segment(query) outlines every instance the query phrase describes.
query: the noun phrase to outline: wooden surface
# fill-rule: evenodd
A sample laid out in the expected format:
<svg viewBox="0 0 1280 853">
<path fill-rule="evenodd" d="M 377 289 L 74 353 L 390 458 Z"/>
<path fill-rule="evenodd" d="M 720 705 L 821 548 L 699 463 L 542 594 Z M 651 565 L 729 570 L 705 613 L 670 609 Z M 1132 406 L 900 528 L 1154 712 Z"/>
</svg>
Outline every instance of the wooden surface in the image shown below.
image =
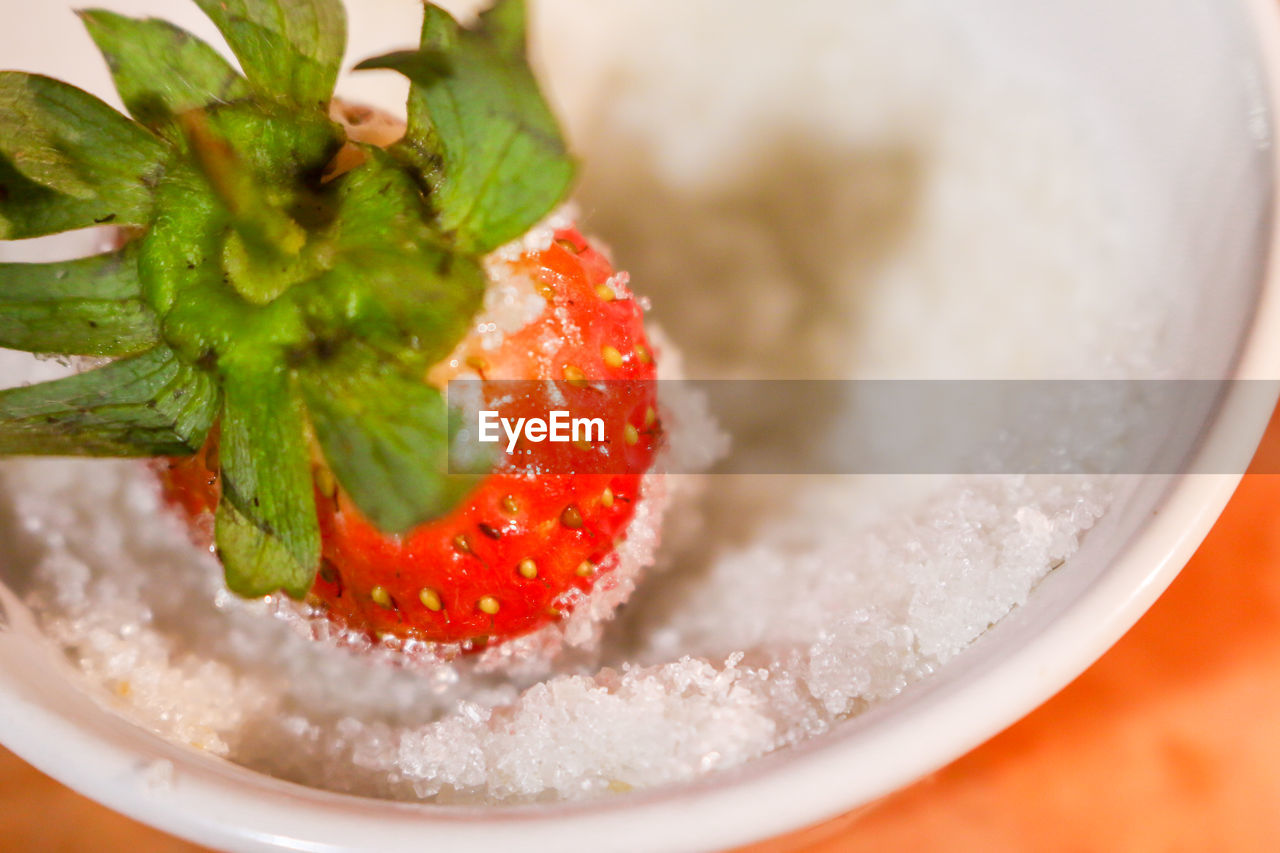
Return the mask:
<svg viewBox="0 0 1280 853">
<path fill-rule="evenodd" d="M 1186 570 L 1134 630 L 1089 671 L 1031 716 L 945 769 L 863 813 L 750 849 L 750 853 L 858 853 L 862 851 L 1118 851 L 1280 851 L 1280 522 L 1280 476 L 1247 476 L 1227 511 Z M 198 850 L 105 810 L 48 779 L 7 752 L 0 755 L 0 850 L 135 851 L 162 852 Z M 1275 423 L 1262 450 L 1271 460 L 1266 470 L 1280 471 L 1280 430 Z"/>
</svg>

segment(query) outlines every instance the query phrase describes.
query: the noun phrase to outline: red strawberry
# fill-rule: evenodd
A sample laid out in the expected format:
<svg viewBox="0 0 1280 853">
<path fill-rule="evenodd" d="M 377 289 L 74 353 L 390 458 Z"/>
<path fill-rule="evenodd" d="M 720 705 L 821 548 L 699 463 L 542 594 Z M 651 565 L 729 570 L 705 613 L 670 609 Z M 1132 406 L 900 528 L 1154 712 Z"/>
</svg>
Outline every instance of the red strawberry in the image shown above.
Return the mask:
<svg viewBox="0 0 1280 853">
<path fill-rule="evenodd" d="M 506 469 L 489 475 L 447 515 L 399 536 L 381 533 L 347 500 L 325 468 L 318 468 L 317 489 L 324 562 L 310 596 L 345 626 L 399 637 L 449 643 L 516 637 L 561 617 L 566 591 L 587 591 L 614 567 L 613 547 L 633 517 L 642 473 L 651 466 L 660 430 L 654 393 L 655 364 L 642 324 L 642 311 L 625 284 L 625 276 L 615 276 L 609 262 L 574 229 L 558 231 L 551 247 L 502 265 L 510 276 L 526 276 L 547 302 L 541 315 L 493 349 L 485 349 L 481 334 L 472 333 L 430 375 L 438 383 L 475 370 L 489 380 L 554 379 L 594 385 L 585 393 L 614 396 L 593 405 L 592 414 L 607 413 L 614 442 L 625 456 L 618 473 L 554 473 L 537 476 Z M 161 473 L 167 495 L 196 521 L 218 505 L 218 479 L 211 464 L 217 452 L 172 461 Z M 546 453 L 575 451 L 547 444 Z M 532 408 L 546 412 L 540 401 Z"/>
</svg>

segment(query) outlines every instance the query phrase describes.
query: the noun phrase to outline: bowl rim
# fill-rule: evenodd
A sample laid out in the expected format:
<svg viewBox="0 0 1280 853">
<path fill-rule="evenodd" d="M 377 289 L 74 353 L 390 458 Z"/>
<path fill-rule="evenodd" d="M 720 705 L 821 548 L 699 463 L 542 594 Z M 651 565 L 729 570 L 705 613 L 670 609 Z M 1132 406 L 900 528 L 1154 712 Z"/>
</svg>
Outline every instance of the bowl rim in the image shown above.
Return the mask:
<svg viewBox="0 0 1280 853">
<path fill-rule="evenodd" d="M 128 816 L 191 841 L 230 850 L 421 850 L 426 842 L 473 851 L 560 848 L 571 840 L 600 850 L 713 850 L 747 844 L 819 823 L 876 800 L 946 765 L 1030 712 L 1080 674 L 1118 640 L 1157 599 L 1190 558 L 1221 513 L 1240 480 L 1240 474 L 1185 474 L 1176 476 L 1149 524 L 1137 533 L 1106 573 L 1031 641 L 933 703 L 915 704 L 881 721 L 875 738 L 846 738 L 792 751 L 785 762 L 720 774 L 713 784 L 690 783 L 591 804 L 487 810 L 479 821 L 476 810 L 390 802 L 331 793 L 283 781 L 178 747 L 120 719 L 88 729 L 72 716 L 19 689 L 0 673 L 0 723 L 6 746 L 23 759 L 82 794 Z M 1280 379 L 1280 335 L 1265 334 L 1280 327 L 1280 192 L 1272 192 L 1268 253 L 1253 316 L 1238 353 L 1234 379 Z M 1276 398 L 1230 388 L 1208 427 L 1191 469 L 1228 447 L 1256 446 L 1273 412 Z M 1240 0 L 1239 5 L 1258 42 L 1271 116 L 1280 118 L 1280 9 L 1273 0 Z M 163 761 L 182 764 L 172 784 L 155 784 L 145 769 Z M 895 768 L 872 777 L 847 771 L 858 764 Z M 1280 145 L 1271 145 L 1272 173 L 1280 177 Z"/>
</svg>

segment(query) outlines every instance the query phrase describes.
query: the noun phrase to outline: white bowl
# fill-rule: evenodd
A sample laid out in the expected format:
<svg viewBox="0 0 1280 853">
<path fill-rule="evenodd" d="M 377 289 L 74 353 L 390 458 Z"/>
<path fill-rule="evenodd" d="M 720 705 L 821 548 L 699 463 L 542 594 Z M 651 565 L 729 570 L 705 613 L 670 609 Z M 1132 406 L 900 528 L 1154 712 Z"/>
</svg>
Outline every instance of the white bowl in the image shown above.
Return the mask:
<svg viewBox="0 0 1280 853">
<path fill-rule="evenodd" d="M 1005 619 L 941 672 L 820 738 L 693 784 L 629 795 L 593 804 L 480 809 L 416 806 L 332 794 L 279 781 L 163 741 L 100 708 L 74 685 L 69 666 L 41 641 L 30 615 L 7 589 L 0 588 L 0 740 L 24 759 L 95 800 L 142 821 L 203 844 L 229 849 L 508 850 L 514 849 L 707 850 L 748 843 L 814 823 L 875 799 L 947 763 L 1028 712 L 1078 675 L 1138 619 L 1189 558 L 1231 495 L 1239 476 L 1223 473 L 1134 479 L 1123 501 L 1092 531 L 1066 571 L 1057 571 L 1039 586 L 1029 604 Z M 1142 206 L 1156 226 L 1193 308 L 1196 335 L 1186 343 L 1196 375 L 1260 379 L 1280 378 L 1280 283 L 1274 273 L 1276 156 L 1272 135 L 1280 78 L 1280 23 L 1272 0 L 1080 0 L 1050 4 L 981 0 L 966 8 L 1002 43 L 1021 46 L 1009 52 L 1009 62 L 1031 61 L 1087 100 L 1111 131 L 1117 170 L 1139 169 L 1149 178 Z M 107 94 L 105 75 L 62 3 L 34 4 L 7 0 L 0 65 L 45 71 Z M 1221 448 L 1255 447 L 1276 399 L 1236 388 L 1205 418 L 1199 457 L 1227 459 Z M 414 0 L 364 0 L 354 6 L 356 55 L 385 48 L 387 27 L 403 43 Z M 194 19 L 186 4 L 129 0 L 110 7 Z M 369 101 L 391 101 L 397 88 L 380 76 L 356 93 Z"/>
</svg>

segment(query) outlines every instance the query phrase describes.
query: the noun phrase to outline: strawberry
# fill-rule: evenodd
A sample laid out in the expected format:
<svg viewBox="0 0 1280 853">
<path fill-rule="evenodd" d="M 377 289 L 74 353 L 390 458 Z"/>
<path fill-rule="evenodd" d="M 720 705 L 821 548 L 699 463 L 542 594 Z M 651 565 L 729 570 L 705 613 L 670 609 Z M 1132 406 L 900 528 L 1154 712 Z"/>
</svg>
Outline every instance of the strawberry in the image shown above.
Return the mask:
<svg viewBox="0 0 1280 853">
<path fill-rule="evenodd" d="M 312 602 L 355 631 L 471 647 L 524 634 L 557 618 L 612 569 L 659 440 L 652 356 L 635 299 L 605 258 L 573 228 L 561 229 L 545 249 L 493 253 L 541 221 L 566 196 L 575 168 L 525 59 L 525 15 L 522 0 L 501 0 L 469 29 L 427 3 L 420 47 L 359 64 L 402 72 L 412 83 L 403 137 L 331 97 L 345 46 L 345 15 L 339 0 L 194 0 L 222 31 L 244 74 L 192 35 L 161 21 L 92 10 L 81 15 L 106 59 L 132 121 L 75 87 L 34 75 L 0 71 L 0 239 L 18 239 L 111 222 L 125 238 L 116 252 L 64 263 L 0 265 L 0 346 L 112 359 L 70 378 L 0 392 L 0 454 L 158 457 L 164 491 L 217 550 L 231 590 L 250 598 L 282 592 Z M 446 392 L 450 381 L 479 376 L 486 398 L 521 416 L 557 405 L 599 416 L 612 432 L 591 446 L 523 443 L 481 472 L 452 470 L 455 436 Z M 520 324 L 485 322 L 486 289 L 526 286 Z"/>
<path fill-rule="evenodd" d="M 374 634 L 479 647 L 487 641 L 515 637 L 557 620 L 568 606 L 613 568 L 614 542 L 624 535 L 640 497 L 640 473 L 651 466 L 660 428 L 653 391 L 656 368 L 642 324 L 642 313 L 621 276 L 615 276 L 609 262 L 574 229 L 558 230 L 550 247 L 499 265 L 505 278 L 527 279 L 546 302 L 542 313 L 495 348 L 486 348 L 482 333 L 472 333 L 429 373 L 437 383 L 477 371 L 490 380 L 565 380 L 566 374 L 607 400 L 596 400 L 590 409 L 613 423 L 622 465 L 618 472 L 531 475 L 512 469 L 490 473 L 449 513 L 398 536 L 385 534 L 359 512 L 320 460 L 317 493 L 324 561 L 310 598 L 346 627 L 357 626 Z M 167 496 L 201 529 L 219 501 L 215 446 L 200 454 L 158 466 Z M 540 398 L 541 383 L 532 383 L 523 393 Z M 530 408 L 546 412 L 548 404 L 537 398 Z M 548 340 L 557 344 L 549 353 L 542 345 Z M 549 464 L 549 454 L 541 453 L 539 463 Z"/>
</svg>

